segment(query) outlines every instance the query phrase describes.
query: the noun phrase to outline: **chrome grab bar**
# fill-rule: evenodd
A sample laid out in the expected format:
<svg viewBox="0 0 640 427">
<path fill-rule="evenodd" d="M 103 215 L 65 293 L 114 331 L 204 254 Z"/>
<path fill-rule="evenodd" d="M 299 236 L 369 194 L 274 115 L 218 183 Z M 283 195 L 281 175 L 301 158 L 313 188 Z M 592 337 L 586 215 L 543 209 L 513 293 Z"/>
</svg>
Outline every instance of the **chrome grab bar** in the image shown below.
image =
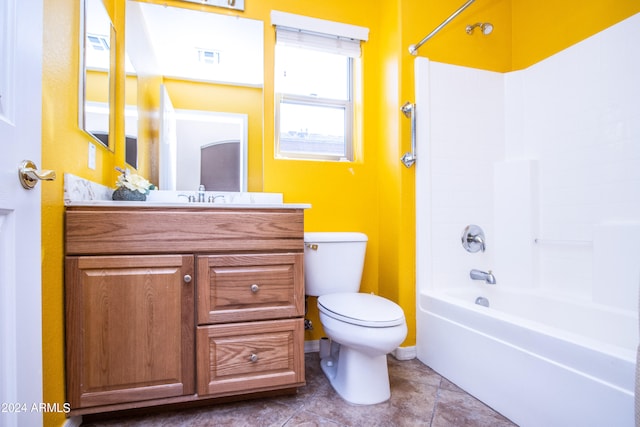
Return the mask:
<svg viewBox="0 0 640 427">
<path fill-rule="evenodd" d="M 406 167 L 409 168 L 415 163 L 416 159 L 416 116 L 415 112 L 416 108 L 416 104 L 407 102 L 401 107 L 401 110 L 405 116 L 411 119 L 411 151 L 404 154 L 401 158 L 401 160 Z"/>
</svg>

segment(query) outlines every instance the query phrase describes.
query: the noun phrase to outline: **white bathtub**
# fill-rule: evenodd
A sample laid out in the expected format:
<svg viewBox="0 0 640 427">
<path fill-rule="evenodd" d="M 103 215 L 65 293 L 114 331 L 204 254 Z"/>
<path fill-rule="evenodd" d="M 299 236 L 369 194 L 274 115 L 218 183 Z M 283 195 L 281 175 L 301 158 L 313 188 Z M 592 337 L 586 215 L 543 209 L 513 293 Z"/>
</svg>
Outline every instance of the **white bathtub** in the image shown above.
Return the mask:
<svg viewBox="0 0 640 427">
<path fill-rule="evenodd" d="M 418 358 L 439 373 L 521 426 L 615 426 L 634 426 L 634 396 L 635 360 L 638 329 L 637 315 L 631 311 L 615 310 L 592 304 L 567 301 L 533 292 L 504 290 L 496 286 L 482 291 L 471 288 L 449 290 L 445 292 L 420 292 L 418 297 L 417 342 Z M 478 296 L 485 296 L 490 302 L 489 309 L 474 303 Z"/>
</svg>

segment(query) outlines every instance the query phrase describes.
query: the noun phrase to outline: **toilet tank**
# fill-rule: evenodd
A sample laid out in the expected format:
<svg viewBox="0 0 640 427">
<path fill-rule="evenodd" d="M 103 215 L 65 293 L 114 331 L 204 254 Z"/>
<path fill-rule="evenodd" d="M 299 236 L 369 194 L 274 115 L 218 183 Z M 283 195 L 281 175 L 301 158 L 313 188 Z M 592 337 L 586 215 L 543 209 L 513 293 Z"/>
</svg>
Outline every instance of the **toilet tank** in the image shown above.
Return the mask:
<svg viewBox="0 0 640 427">
<path fill-rule="evenodd" d="M 367 239 L 366 234 L 353 232 L 306 232 L 304 236 L 305 247 L 304 252 L 305 284 L 305 295 L 318 296 L 332 293 L 347 292 L 358 292 L 363 270 Z"/>
</svg>

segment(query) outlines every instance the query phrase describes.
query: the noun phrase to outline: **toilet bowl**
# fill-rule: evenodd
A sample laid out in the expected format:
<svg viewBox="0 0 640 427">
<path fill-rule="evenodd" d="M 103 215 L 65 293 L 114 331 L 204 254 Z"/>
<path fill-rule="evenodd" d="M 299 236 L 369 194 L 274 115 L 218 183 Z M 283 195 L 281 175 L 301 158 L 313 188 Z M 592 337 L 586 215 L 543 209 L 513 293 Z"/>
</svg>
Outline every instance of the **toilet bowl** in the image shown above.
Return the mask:
<svg viewBox="0 0 640 427">
<path fill-rule="evenodd" d="M 307 295 L 318 296 L 317 302 L 322 326 L 331 343 L 331 351 L 321 359 L 321 367 L 333 387 L 343 399 L 351 403 L 366 405 L 384 402 L 390 398 L 390 389 L 386 355 L 399 346 L 407 336 L 407 326 L 402 308 L 393 302 L 379 296 L 358 292 L 364 260 L 367 237 L 360 233 L 305 233 L 305 286 Z"/>
<path fill-rule="evenodd" d="M 339 344 L 339 349 L 321 360 L 322 369 L 334 388 L 343 399 L 355 404 L 374 404 L 386 401 L 390 398 L 390 389 L 386 355 L 399 346 L 406 337 L 407 327 L 402 309 L 397 304 L 378 296 L 361 293 L 339 293 L 320 296 L 318 302 L 321 323 L 327 336 L 335 343 Z"/>
</svg>

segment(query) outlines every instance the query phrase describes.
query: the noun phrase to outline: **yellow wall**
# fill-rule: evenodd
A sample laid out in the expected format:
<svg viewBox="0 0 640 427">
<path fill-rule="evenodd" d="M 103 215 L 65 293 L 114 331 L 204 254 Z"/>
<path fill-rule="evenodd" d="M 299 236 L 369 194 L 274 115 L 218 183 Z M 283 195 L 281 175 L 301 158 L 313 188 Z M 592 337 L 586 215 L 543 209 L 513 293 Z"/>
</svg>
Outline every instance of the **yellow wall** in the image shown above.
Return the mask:
<svg viewBox="0 0 640 427">
<path fill-rule="evenodd" d="M 160 87 L 162 80 L 162 76 L 138 76 L 135 86 L 137 95 L 138 117 L 138 173 L 146 177 L 154 184 L 158 184 L 158 179 L 159 147 L 158 140 L 159 136 L 158 121 L 158 114 L 160 102 Z"/>
<path fill-rule="evenodd" d="M 406 169 L 398 160 L 409 147 L 409 122 L 398 109 L 406 101 L 413 101 L 413 58 L 407 52 L 408 45 L 416 43 L 462 4 L 463 0 L 377 0 L 368 3 L 333 0 L 272 0 L 268 1 L 248 1 L 243 16 L 265 20 L 264 156 L 263 179 L 264 191 L 284 192 L 286 201 L 311 203 L 314 207 L 305 214 L 307 231 L 344 230 L 362 231 L 370 235 L 362 290 L 375 292 L 397 301 L 405 310 L 410 330 L 404 345 L 415 344 L 415 266 L 414 169 Z M 362 74 L 364 84 L 362 96 L 361 154 L 354 163 L 334 163 L 276 160 L 273 154 L 273 55 L 274 37 L 269 15 L 273 9 L 365 26 L 370 29 L 370 40 L 363 45 Z M 624 0 L 607 0 L 554 2 L 550 1 L 477 0 L 473 5 L 420 50 L 420 55 L 439 61 L 503 72 L 526 67 L 639 11 L 639 2 Z M 124 165 L 123 120 L 115 122 L 115 153 L 98 145 L 96 170 L 87 169 L 88 136 L 77 128 L 78 46 L 78 1 L 44 0 L 43 113 L 42 168 L 56 170 L 60 177 L 67 172 L 110 186 L 116 181 L 114 167 Z M 43 187 L 42 204 L 44 402 L 64 402 L 63 203 L 63 182 L 61 178 Z M 104 0 L 118 30 L 118 53 L 122 54 L 124 47 L 124 0 Z M 494 23 L 495 30 L 491 36 L 467 35 L 463 27 L 477 21 Z M 314 340 L 322 334 L 312 301 L 309 314 L 317 328 L 305 337 Z M 65 420 L 61 414 L 45 414 L 45 426 L 61 426 Z M 124 105 L 124 83 L 116 88 L 116 106 L 121 110 Z M 140 170 L 148 176 L 151 159 L 143 159 Z"/>
<path fill-rule="evenodd" d="M 94 181 L 113 185 L 114 176 L 112 172 L 115 165 L 113 153 L 97 143 L 96 170 L 88 169 L 88 144 L 92 139 L 78 128 L 78 33 L 79 2 L 63 0 L 44 0 L 44 21 L 42 135 L 42 168 L 56 170 L 59 178 L 42 188 L 42 260 L 43 374 L 44 402 L 65 402 L 64 385 L 64 317 L 63 264 L 63 173 L 70 172 Z M 44 415 L 45 425 L 61 425 L 64 421 L 64 415 L 48 413 Z"/>
<path fill-rule="evenodd" d="M 109 96 L 108 76 L 106 72 L 91 70 L 87 70 L 85 78 L 86 84 L 85 95 L 87 100 L 93 102 L 101 102 L 105 103 L 108 102 Z"/>
<path fill-rule="evenodd" d="M 428 41 L 418 50 L 418 54 L 435 61 L 495 71 L 504 72 L 511 70 L 511 40 L 512 36 L 511 25 L 511 0 L 477 0 L 472 4 Z M 462 0 L 428 0 L 422 1 L 402 0 L 402 55 L 405 60 L 412 58 L 408 53 L 408 46 L 416 44 L 466 2 Z M 477 28 L 471 36 L 465 32 L 466 26 L 479 22 L 491 22 L 495 28 L 490 35 L 484 36 Z M 408 60 L 404 65 L 409 66 Z"/>
</svg>

